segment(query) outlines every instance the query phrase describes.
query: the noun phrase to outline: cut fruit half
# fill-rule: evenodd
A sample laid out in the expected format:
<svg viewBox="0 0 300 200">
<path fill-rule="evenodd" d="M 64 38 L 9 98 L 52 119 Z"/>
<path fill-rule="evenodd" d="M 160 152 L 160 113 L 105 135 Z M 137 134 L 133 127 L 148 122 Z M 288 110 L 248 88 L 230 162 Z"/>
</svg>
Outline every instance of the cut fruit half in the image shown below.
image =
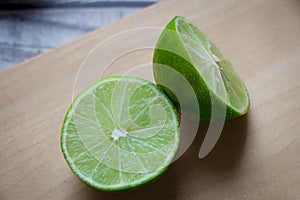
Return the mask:
<svg viewBox="0 0 300 200">
<path fill-rule="evenodd" d="M 101 80 L 87 89 L 76 98 L 66 115 L 62 129 L 61 142 L 62 151 L 67 162 L 74 174 L 79 177 L 82 181 L 95 188 L 108 191 L 118 191 L 137 187 L 152 180 L 163 172 L 171 162 L 175 155 L 179 144 L 179 123 L 177 113 L 171 102 L 165 94 L 151 82 L 142 79 L 131 77 L 111 77 Z"/>
<path fill-rule="evenodd" d="M 168 85 L 181 91 L 185 91 L 180 84 L 178 74 L 170 73 L 169 66 L 179 72 L 179 74 L 189 81 L 197 97 L 200 109 L 200 113 L 193 113 L 193 107 L 183 111 L 185 113 L 202 121 L 209 121 L 211 118 L 211 107 L 212 102 L 216 102 L 221 106 L 226 107 L 226 119 L 232 119 L 238 117 L 247 113 L 250 105 L 249 98 L 245 85 L 234 70 L 231 63 L 225 59 L 220 51 L 206 35 L 190 22 L 186 19 L 182 17 L 176 17 L 166 26 L 157 43 L 153 58 L 154 64 L 153 69 L 156 82 L 160 85 Z M 171 91 L 164 87 L 162 87 L 175 103 L 178 107 L 180 103 L 187 105 L 191 104 L 189 90 L 181 94 L 186 97 L 184 102 L 178 102 Z"/>
</svg>

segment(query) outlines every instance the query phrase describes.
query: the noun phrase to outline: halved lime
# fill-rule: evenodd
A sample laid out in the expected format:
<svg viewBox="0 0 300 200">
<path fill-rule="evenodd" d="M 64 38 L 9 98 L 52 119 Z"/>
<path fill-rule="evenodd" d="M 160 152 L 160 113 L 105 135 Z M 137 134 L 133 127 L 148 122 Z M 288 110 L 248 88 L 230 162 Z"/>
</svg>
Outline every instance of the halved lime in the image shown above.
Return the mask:
<svg viewBox="0 0 300 200">
<path fill-rule="evenodd" d="M 181 104 L 195 106 L 191 102 L 191 95 L 189 90 L 182 88 L 181 81 L 182 77 L 178 77 L 179 74 L 189 81 L 197 97 L 199 105 L 201 121 L 209 121 L 211 117 L 212 102 L 216 102 L 220 105 L 226 107 L 226 119 L 232 119 L 238 117 L 247 113 L 249 109 L 249 97 L 245 85 L 234 70 L 231 63 L 225 59 L 220 51 L 206 35 L 184 17 L 177 16 L 172 20 L 168 24 L 161 35 L 157 43 L 153 60 L 154 64 L 153 67 L 155 80 L 159 85 L 166 86 L 171 86 L 180 92 L 185 97 L 183 102 L 178 102 L 172 91 L 165 87 L 162 87 L 178 108 Z M 199 108 L 187 107 L 182 111 L 191 116 L 199 119 L 199 113 L 195 113 Z M 175 69 L 178 73 L 173 73 L 168 67 Z"/>
<path fill-rule="evenodd" d="M 67 162 L 74 174 L 79 177 L 82 181 L 95 188 L 110 191 L 115 191 L 133 188 L 150 181 L 161 174 L 171 162 L 175 155 L 179 144 L 179 121 L 176 111 L 171 102 L 168 98 L 157 86 L 150 82 L 142 79 L 131 77 L 110 77 L 99 81 L 84 91 L 76 98 L 66 114 L 65 120 L 62 128 L 61 143 L 62 151 Z"/>
</svg>

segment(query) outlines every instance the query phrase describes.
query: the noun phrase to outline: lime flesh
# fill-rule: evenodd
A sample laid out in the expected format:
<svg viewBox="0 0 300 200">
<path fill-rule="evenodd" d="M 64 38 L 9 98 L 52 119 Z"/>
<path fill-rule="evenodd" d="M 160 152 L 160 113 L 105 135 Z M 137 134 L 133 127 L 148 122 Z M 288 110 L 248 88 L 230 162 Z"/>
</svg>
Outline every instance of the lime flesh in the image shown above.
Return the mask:
<svg viewBox="0 0 300 200">
<path fill-rule="evenodd" d="M 172 92 L 165 87 L 162 87 L 174 102 L 176 106 L 180 107 L 180 104 L 191 105 L 190 92 L 181 87 L 178 75 L 170 73 L 169 67 L 173 68 L 181 75 L 188 80 L 194 91 L 197 97 L 200 111 L 200 113 L 193 113 L 195 108 L 189 108 L 182 111 L 188 115 L 203 121 L 207 121 L 211 120 L 211 114 L 212 102 L 217 102 L 217 104 L 226 108 L 225 119 L 232 119 L 238 117 L 247 113 L 250 105 L 248 93 L 244 84 L 237 74 L 228 60 L 224 58 L 220 51 L 209 38 L 190 22 L 185 18 L 177 16 L 172 20 L 168 24 L 161 35 L 157 43 L 153 60 L 154 64 L 153 67 L 155 80 L 160 85 L 170 85 L 180 91 L 185 98 L 184 102 L 179 102 Z"/>
<path fill-rule="evenodd" d="M 112 191 L 118 191 L 137 187 L 152 180 L 160 175 L 164 171 L 171 162 L 175 155 L 179 144 L 179 123 L 176 111 L 169 99 L 159 88 L 152 83 L 142 79 L 131 77 L 110 77 L 99 81 L 87 89 L 76 98 L 66 114 L 65 120 L 62 128 L 61 143 L 62 151 L 67 162 L 74 174 L 84 182 L 93 187 L 101 190 Z"/>
</svg>

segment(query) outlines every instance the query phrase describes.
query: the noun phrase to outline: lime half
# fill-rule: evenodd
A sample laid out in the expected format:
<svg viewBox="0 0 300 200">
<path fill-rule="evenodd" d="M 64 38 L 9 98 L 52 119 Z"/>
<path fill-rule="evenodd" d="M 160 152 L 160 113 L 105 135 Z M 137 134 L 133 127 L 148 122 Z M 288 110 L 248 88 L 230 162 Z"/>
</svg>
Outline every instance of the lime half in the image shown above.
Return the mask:
<svg viewBox="0 0 300 200">
<path fill-rule="evenodd" d="M 162 86 L 167 85 L 177 89 L 185 97 L 183 102 L 179 102 L 172 92 L 165 87 L 162 87 L 178 107 L 180 104 L 189 105 L 195 105 L 190 103 L 191 101 L 189 91 L 181 87 L 179 74 L 189 81 L 197 97 L 199 105 L 200 113 L 195 113 L 195 109 L 191 107 L 182 111 L 193 117 L 200 118 L 201 121 L 209 121 L 211 118 L 212 103 L 216 102 L 221 106 L 225 106 L 226 110 L 226 119 L 232 119 L 238 117 L 247 113 L 249 109 L 249 97 L 245 85 L 239 77 L 228 60 L 224 58 L 221 52 L 211 40 L 195 26 L 185 18 L 177 16 L 166 26 L 157 43 L 153 58 L 154 64 L 153 68 L 154 72 L 154 76 L 157 83 Z M 172 70 L 168 70 L 168 66 L 180 73 L 172 73 Z"/>
<path fill-rule="evenodd" d="M 62 128 L 61 143 L 62 151 L 67 162 L 74 174 L 79 177 L 82 181 L 95 188 L 108 191 L 115 191 L 133 188 L 141 185 L 152 180 L 163 172 L 172 161 L 178 148 L 180 135 L 179 130 L 179 123 L 176 111 L 168 97 L 156 86 L 152 83 L 142 79 L 131 77 L 110 77 L 99 81 L 84 91 L 76 98 L 66 114 L 65 120 Z"/>
</svg>

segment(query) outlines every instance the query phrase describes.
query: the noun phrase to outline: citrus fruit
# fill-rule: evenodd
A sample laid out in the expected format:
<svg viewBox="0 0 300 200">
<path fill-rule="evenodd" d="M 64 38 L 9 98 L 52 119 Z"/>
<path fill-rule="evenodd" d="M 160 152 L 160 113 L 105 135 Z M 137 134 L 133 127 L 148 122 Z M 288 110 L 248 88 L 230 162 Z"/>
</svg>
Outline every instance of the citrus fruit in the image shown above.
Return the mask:
<svg viewBox="0 0 300 200">
<path fill-rule="evenodd" d="M 153 68 L 155 80 L 172 100 L 177 107 L 185 104 L 185 108 L 182 112 L 201 121 L 211 121 L 212 104 L 217 108 L 225 107 L 224 118 L 228 120 L 235 118 L 248 113 L 250 103 L 248 94 L 244 84 L 230 62 L 224 58 L 221 52 L 211 40 L 193 24 L 183 17 L 178 16 L 171 20 L 162 33 L 156 45 L 153 58 Z M 173 91 L 165 86 L 169 86 L 174 89 L 184 97 L 183 101 L 179 103 Z M 197 96 L 199 108 L 195 109 L 191 96 L 192 91 Z M 181 83 L 182 78 L 186 79 L 193 89 L 193 91 L 188 90 Z M 180 73 L 173 73 L 170 68 L 175 70 Z"/>
<path fill-rule="evenodd" d="M 142 79 L 131 77 L 109 77 L 99 81 L 81 93 L 74 101 L 66 114 L 62 129 L 61 140 L 61 146 L 63 154 L 69 166 L 75 175 L 88 185 L 101 190 L 112 191 L 118 191 L 137 187 L 154 179 L 164 172 L 173 159 L 178 148 L 180 135 L 179 130 L 179 122 L 176 110 L 171 102 L 168 98 L 157 86 L 150 82 Z"/>
</svg>

